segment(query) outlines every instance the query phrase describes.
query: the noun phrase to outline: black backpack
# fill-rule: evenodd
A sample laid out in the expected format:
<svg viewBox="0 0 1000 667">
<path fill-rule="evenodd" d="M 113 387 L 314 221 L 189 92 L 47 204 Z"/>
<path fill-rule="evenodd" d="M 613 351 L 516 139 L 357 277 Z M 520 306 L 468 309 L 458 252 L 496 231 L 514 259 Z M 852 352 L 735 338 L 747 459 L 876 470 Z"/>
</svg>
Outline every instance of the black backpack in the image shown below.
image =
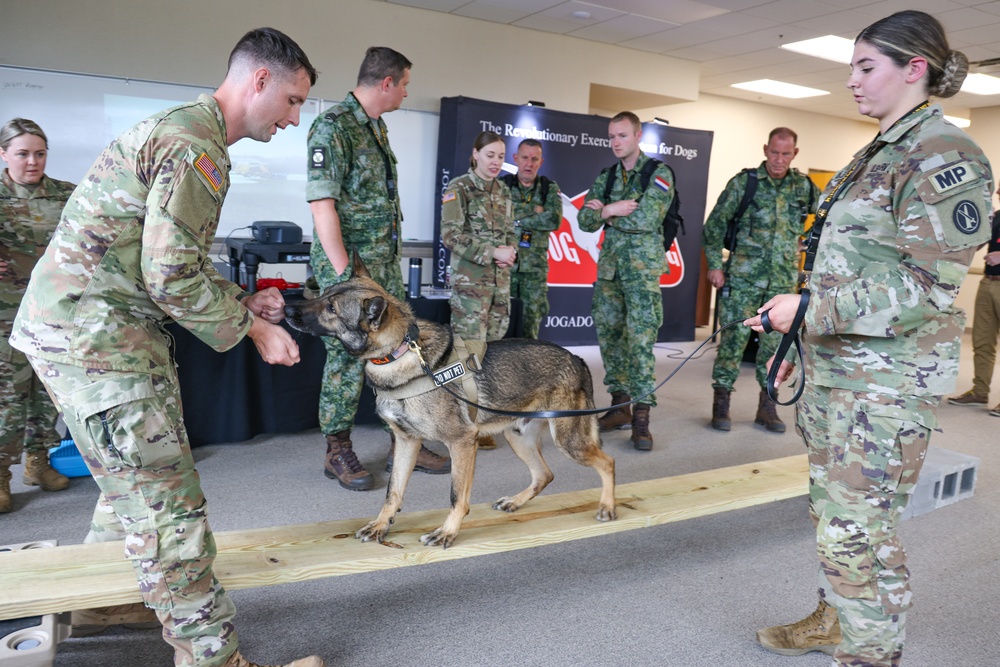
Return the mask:
<svg viewBox="0 0 1000 667">
<path fill-rule="evenodd" d="M 640 182 L 643 193 L 647 189 L 653 174 L 659 165 L 663 164 L 667 167 L 675 188 L 674 196 L 662 222 L 664 239 L 664 250 L 668 252 L 676 237 L 679 228 L 686 236 L 683 218 L 679 213 L 680 202 L 672 169 L 664 163 L 654 158 L 650 158 L 643 166 L 640 172 Z M 617 162 L 606 170 L 608 174 L 602 201 L 607 202 L 609 198 L 617 175 L 618 164 Z"/>
<path fill-rule="evenodd" d="M 540 196 L 543 203 L 547 200 L 551 181 L 545 175 L 539 175 L 538 177 L 540 185 Z M 506 173 L 499 177 L 508 187 L 512 189 L 518 183 L 517 174 Z"/>
<path fill-rule="evenodd" d="M 756 168 L 747 168 L 742 171 L 747 174 L 747 183 L 740 203 L 737 210 L 732 218 L 728 221 L 726 234 L 724 240 L 724 246 L 730 253 L 734 252 L 736 246 L 738 229 L 738 223 L 746 211 L 754 197 L 758 186 L 758 177 Z"/>
</svg>

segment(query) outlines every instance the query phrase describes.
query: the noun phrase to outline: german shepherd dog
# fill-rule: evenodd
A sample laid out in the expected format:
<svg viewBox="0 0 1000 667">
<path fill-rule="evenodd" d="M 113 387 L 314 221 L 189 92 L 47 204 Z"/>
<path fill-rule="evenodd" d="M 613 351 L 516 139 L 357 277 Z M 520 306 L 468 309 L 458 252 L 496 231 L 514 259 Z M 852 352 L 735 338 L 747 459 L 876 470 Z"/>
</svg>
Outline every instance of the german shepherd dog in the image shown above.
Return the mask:
<svg viewBox="0 0 1000 667">
<path fill-rule="evenodd" d="M 382 396 L 426 376 L 419 355 L 436 371 L 452 352 L 453 336 L 449 327 L 414 317 L 412 309 L 373 281 L 360 259 L 354 255 L 352 278 L 325 290 L 319 298 L 284 307 L 287 322 L 295 329 L 309 334 L 336 337 L 352 355 L 366 359 L 365 376 L 376 392 L 376 410 L 395 435 L 394 461 L 384 504 L 378 516 L 355 533 L 363 541 L 383 541 L 398 510 L 423 440 L 439 440 L 447 446 L 452 459 L 451 510 L 441 527 L 420 537 L 423 545 L 449 547 L 454 541 L 469 504 L 479 434 L 494 435 L 503 432 L 517 456 L 529 467 L 531 484 L 515 495 L 499 498 L 492 507 L 512 513 L 543 490 L 554 478 L 540 453 L 542 430 L 546 421 L 556 446 L 577 463 L 594 468 L 603 482 L 596 518 L 600 521 L 615 520 L 614 460 L 602 451 L 596 415 L 536 419 L 516 418 L 479 410 L 472 419 L 467 405 L 440 387 L 405 399 Z M 554 344 L 533 340 L 510 339 L 490 342 L 478 371 L 473 373 L 480 405 L 510 411 L 584 410 L 594 408 L 592 376 L 584 360 Z M 420 355 L 404 345 L 404 339 L 414 334 L 413 324 L 420 330 L 416 340 Z M 461 381 L 447 386 L 464 397 Z M 394 352 L 399 358 L 385 362 Z"/>
</svg>

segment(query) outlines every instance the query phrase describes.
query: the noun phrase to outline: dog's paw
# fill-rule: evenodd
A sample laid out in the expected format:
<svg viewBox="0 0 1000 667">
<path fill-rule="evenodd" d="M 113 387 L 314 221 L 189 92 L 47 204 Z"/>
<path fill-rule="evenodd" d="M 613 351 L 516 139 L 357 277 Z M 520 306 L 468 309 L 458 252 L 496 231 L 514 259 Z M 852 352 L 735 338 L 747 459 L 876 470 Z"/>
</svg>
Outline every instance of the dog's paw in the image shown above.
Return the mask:
<svg viewBox="0 0 1000 667">
<path fill-rule="evenodd" d="M 502 497 L 495 502 L 492 507 L 493 509 L 510 513 L 516 512 L 519 509 L 520 505 L 515 502 L 513 498 L 509 497 Z"/>
<path fill-rule="evenodd" d="M 595 517 L 597 521 L 604 522 L 612 521 L 617 519 L 617 514 L 614 507 L 610 507 L 600 506 Z"/>
<path fill-rule="evenodd" d="M 432 532 L 425 534 L 420 537 L 420 542 L 426 546 L 440 546 L 446 549 L 452 545 L 456 537 L 456 534 L 449 534 L 444 532 L 443 528 L 438 528 Z"/>
<path fill-rule="evenodd" d="M 388 532 L 388 526 L 375 521 L 371 521 L 356 532 L 355 537 L 359 539 L 363 542 L 367 542 L 372 541 L 379 542 L 383 541 Z"/>
</svg>

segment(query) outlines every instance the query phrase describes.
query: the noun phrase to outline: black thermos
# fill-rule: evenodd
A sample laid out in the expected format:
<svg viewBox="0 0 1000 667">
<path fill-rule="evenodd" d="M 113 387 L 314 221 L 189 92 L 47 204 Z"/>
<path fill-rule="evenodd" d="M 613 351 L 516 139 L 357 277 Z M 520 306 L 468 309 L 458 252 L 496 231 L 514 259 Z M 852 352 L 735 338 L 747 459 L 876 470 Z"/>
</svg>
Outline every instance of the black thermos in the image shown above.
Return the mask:
<svg viewBox="0 0 1000 667">
<path fill-rule="evenodd" d="M 410 258 L 409 267 L 408 290 L 408 297 L 412 299 L 420 297 L 421 293 L 422 263 L 422 258 Z"/>
</svg>

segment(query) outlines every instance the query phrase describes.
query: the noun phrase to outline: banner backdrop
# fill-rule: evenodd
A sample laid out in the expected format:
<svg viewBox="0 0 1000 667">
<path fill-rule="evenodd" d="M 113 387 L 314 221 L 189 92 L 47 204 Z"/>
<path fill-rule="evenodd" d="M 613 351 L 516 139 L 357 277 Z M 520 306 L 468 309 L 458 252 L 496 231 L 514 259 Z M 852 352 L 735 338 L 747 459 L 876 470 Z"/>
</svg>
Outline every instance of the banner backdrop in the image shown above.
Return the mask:
<svg viewBox="0 0 1000 667">
<path fill-rule="evenodd" d="M 541 107 L 509 105 L 462 97 L 442 98 L 438 152 L 437 183 L 442 195 L 450 180 L 467 172 L 475 137 L 482 131 L 494 131 L 506 141 L 505 170 L 514 173 L 513 156 L 522 139 L 532 138 L 542 142 L 544 163 L 540 171 L 559 184 L 563 199 L 563 221 L 558 231 L 550 233 L 548 277 L 550 311 L 540 330 L 540 338 L 564 345 L 596 345 L 596 333 L 591 315 L 591 303 L 603 231 L 592 233 L 580 231 L 576 216 L 600 171 L 616 162 L 608 138 L 608 118 L 549 110 Z M 694 340 L 695 308 L 710 155 L 713 132 L 692 130 L 648 122 L 643 125 L 640 146 L 645 153 L 668 164 L 674 172 L 685 225 L 668 254 L 669 273 L 660 278 L 665 322 L 658 335 L 658 341 L 685 341 Z M 436 287 L 446 287 L 451 257 L 440 238 L 441 197 L 437 197 L 435 207 L 435 250 L 433 280 Z"/>
</svg>

